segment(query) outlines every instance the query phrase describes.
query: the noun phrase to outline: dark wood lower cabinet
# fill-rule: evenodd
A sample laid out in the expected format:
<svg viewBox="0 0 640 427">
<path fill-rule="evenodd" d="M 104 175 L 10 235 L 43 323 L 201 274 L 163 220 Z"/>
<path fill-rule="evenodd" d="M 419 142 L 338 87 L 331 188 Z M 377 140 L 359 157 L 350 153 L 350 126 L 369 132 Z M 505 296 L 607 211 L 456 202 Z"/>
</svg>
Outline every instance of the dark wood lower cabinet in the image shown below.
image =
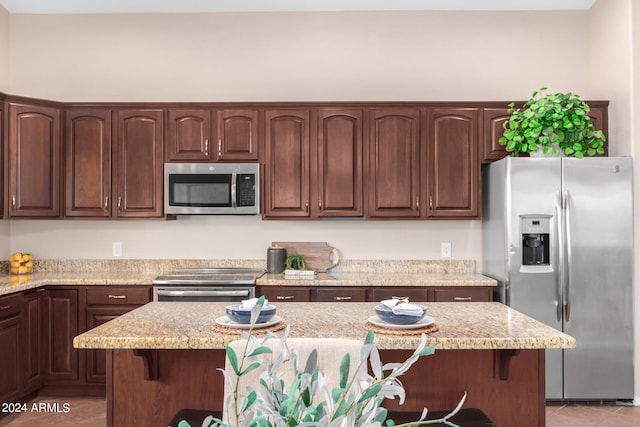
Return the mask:
<svg viewBox="0 0 640 427">
<path fill-rule="evenodd" d="M 48 289 L 46 314 L 47 320 L 47 342 L 48 354 L 46 366 L 46 384 L 73 384 L 79 380 L 79 355 L 72 345 L 73 338 L 79 334 L 78 315 L 78 289 Z"/>
<path fill-rule="evenodd" d="M 256 286 L 256 296 L 264 295 L 272 303 L 285 302 L 377 302 L 395 297 L 408 297 L 410 301 L 421 302 L 487 302 L 492 301 L 493 286 L 370 286 L 295 286 Z"/>
<path fill-rule="evenodd" d="M 44 384 L 45 372 L 45 353 L 46 344 L 44 302 L 45 289 L 39 289 L 24 294 L 23 301 L 22 355 L 21 359 L 22 363 L 23 385 L 22 389 L 23 393 L 30 393 L 39 389 Z"/>
<path fill-rule="evenodd" d="M 71 286 L 67 287 L 57 286 L 46 289 L 46 328 L 44 334 L 47 338 L 46 371 L 42 393 L 50 395 L 72 396 L 81 395 L 102 396 L 105 392 L 105 350 L 74 349 L 73 344 L 74 337 L 84 332 L 151 301 L 151 286 L 132 286 Z"/>
<path fill-rule="evenodd" d="M 12 295 L 12 296 L 0 298 L 0 362 L 1 366 L 0 373 L 0 402 L 10 401 L 19 396 L 21 391 L 20 374 L 20 370 L 21 348 L 20 344 L 21 330 L 21 295 Z"/>
</svg>

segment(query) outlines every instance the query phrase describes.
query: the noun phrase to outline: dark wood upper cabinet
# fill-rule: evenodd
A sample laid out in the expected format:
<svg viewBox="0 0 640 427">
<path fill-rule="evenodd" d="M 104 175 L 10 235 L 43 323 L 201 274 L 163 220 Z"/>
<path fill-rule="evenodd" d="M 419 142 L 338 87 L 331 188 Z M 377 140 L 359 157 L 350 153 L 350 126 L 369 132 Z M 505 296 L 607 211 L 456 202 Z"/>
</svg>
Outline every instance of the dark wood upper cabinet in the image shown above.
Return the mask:
<svg viewBox="0 0 640 427">
<path fill-rule="evenodd" d="M 344 217 L 364 215 L 363 203 L 363 109 L 323 109 L 318 110 L 317 131 L 312 158 L 312 178 L 311 187 L 313 195 L 311 204 L 313 216 L 323 217 L 336 216 Z"/>
<path fill-rule="evenodd" d="M 115 113 L 117 118 L 115 125 L 116 142 L 113 157 L 115 162 L 113 170 L 114 194 L 116 201 L 116 211 L 113 216 L 122 217 L 142 218 L 159 217 L 163 216 L 163 110 L 122 110 Z"/>
<path fill-rule="evenodd" d="M 254 109 L 223 109 L 216 112 L 217 142 L 217 147 L 214 147 L 217 153 L 216 158 L 220 161 L 258 161 L 259 157 L 258 131 L 259 127 L 259 111 Z"/>
<path fill-rule="evenodd" d="M 9 202 L 8 217 L 60 217 L 61 211 L 60 207 L 61 165 L 61 118 L 60 109 L 55 107 L 9 103 L 9 140 L 8 144 L 9 160 L 9 178 L 8 193 Z"/>
<path fill-rule="evenodd" d="M 609 147 L 608 134 L 608 109 L 609 101 L 587 101 L 590 108 L 589 116 L 593 125 L 596 130 L 601 130 L 604 134 L 607 139 L 604 144 L 605 153 L 601 156 L 608 156 L 609 154 L 608 145 Z"/>
<path fill-rule="evenodd" d="M 280 109 L 278 110 L 266 110 L 265 115 L 265 133 L 264 137 L 265 151 L 265 161 L 263 211 L 263 217 L 309 217 L 310 190 L 309 183 L 310 174 L 309 169 L 310 143 L 310 111 L 305 109 Z"/>
<path fill-rule="evenodd" d="M 387 109 L 373 109 L 369 111 L 368 160 L 368 168 L 367 177 L 368 189 L 366 194 L 368 198 L 368 217 L 420 217 L 420 108 L 389 108 Z"/>
<path fill-rule="evenodd" d="M 427 217 L 469 217 L 474 218 L 479 216 L 479 193 L 480 173 L 478 155 L 478 137 L 480 129 L 480 114 L 478 108 L 430 108 L 428 112 L 428 166 L 426 171 L 428 184 L 427 205 Z"/>
<path fill-rule="evenodd" d="M 168 122 L 165 149 L 165 161 L 171 162 L 212 161 L 215 159 L 215 154 L 214 141 L 212 137 L 212 132 L 211 111 L 208 109 L 169 109 L 167 112 Z"/>
<path fill-rule="evenodd" d="M 504 146 L 500 145 L 498 141 L 503 136 L 504 128 L 504 123 L 509 120 L 510 115 L 507 111 L 508 107 L 501 108 L 483 108 L 482 116 L 483 126 L 482 162 L 483 163 L 489 163 L 496 160 L 499 160 L 509 155 Z"/>
<path fill-rule="evenodd" d="M 112 123 L 110 110 L 68 109 L 65 114 L 65 217 L 110 217 L 112 201 L 111 194 L 112 141 L 111 137 Z"/>
</svg>

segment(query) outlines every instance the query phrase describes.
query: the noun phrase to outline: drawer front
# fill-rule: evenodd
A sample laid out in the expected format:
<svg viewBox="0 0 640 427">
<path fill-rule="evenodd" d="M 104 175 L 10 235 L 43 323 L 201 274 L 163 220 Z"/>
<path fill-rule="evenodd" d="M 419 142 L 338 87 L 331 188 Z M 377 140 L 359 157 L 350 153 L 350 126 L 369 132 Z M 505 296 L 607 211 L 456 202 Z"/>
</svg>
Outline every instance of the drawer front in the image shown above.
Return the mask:
<svg viewBox="0 0 640 427">
<path fill-rule="evenodd" d="M 0 318 L 5 318 L 20 313 L 21 309 L 22 298 L 22 294 L 15 294 L 7 296 L 0 298 Z"/>
<path fill-rule="evenodd" d="M 491 288 L 482 287 L 478 288 L 451 288 L 439 289 L 437 288 L 433 290 L 435 302 L 488 302 L 492 300 L 492 292 Z"/>
<path fill-rule="evenodd" d="M 261 287 L 256 290 L 256 296 L 264 295 L 266 299 L 272 303 L 285 302 L 307 302 L 311 301 L 311 292 L 309 288 L 301 287 L 290 287 L 271 286 L 267 287 Z"/>
<path fill-rule="evenodd" d="M 367 302 L 366 293 L 366 288 L 346 288 L 334 287 L 332 288 L 320 288 L 316 289 L 316 294 L 315 301 L 320 302 Z"/>
<path fill-rule="evenodd" d="M 142 305 L 151 301 L 151 287 L 147 286 L 96 286 L 86 288 L 87 305 Z"/>
<path fill-rule="evenodd" d="M 395 297 L 408 297 L 410 302 L 428 302 L 427 289 L 423 287 L 394 287 L 392 288 L 372 288 L 372 301 L 377 302 Z"/>
</svg>

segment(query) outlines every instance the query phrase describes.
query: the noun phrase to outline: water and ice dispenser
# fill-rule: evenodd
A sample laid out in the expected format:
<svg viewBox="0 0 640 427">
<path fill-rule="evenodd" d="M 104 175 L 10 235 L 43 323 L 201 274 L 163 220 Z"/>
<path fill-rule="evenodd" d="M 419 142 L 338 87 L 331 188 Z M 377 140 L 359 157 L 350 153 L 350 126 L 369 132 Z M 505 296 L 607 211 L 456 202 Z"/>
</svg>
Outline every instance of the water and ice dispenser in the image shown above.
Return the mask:
<svg viewBox="0 0 640 427">
<path fill-rule="evenodd" d="M 540 270 L 547 270 L 550 266 L 550 224 L 551 216 L 547 215 L 527 215 L 521 216 L 520 221 L 522 257 L 522 267 L 532 272 L 540 269 L 530 267 L 547 267 Z"/>
</svg>

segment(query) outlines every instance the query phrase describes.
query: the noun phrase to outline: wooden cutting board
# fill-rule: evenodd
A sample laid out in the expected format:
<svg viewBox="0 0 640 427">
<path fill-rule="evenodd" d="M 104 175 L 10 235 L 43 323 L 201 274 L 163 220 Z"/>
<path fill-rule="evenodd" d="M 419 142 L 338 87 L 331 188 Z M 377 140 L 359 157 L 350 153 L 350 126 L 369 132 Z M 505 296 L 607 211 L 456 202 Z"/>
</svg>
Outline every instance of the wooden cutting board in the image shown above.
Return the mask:
<svg viewBox="0 0 640 427">
<path fill-rule="evenodd" d="M 307 269 L 317 270 L 319 272 L 326 272 L 327 269 L 333 267 L 339 263 L 339 254 L 336 248 L 332 247 L 325 242 L 272 242 L 272 246 L 277 247 L 284 247 L 287 251 L 287 256 L 295 254 L 299 254 L 304 255 L 305 263 Z"/>
</svg>

